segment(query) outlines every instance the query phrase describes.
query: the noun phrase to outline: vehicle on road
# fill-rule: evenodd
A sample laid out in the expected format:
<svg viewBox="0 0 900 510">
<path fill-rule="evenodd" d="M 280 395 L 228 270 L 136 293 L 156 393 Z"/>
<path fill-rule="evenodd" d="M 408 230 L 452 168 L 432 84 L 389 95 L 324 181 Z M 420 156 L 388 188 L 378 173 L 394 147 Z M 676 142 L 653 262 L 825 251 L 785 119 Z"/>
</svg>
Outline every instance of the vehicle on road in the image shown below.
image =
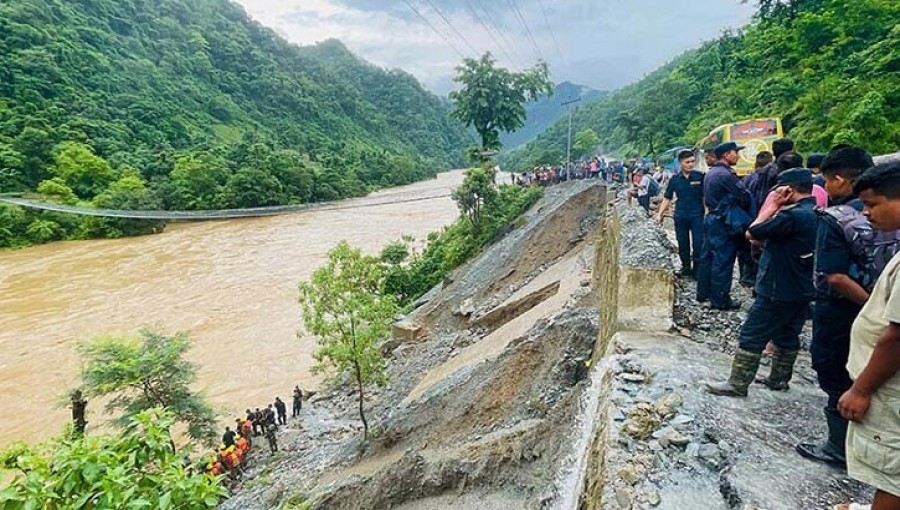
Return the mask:
<svg viewBox="0 0 900 510">
<path fill-rule="evenodd" d="M 749 174 L 753 171 L 756 156 L 759 152 L 772 150 L 772 141 L 784 136 L 781 118 L 760 118 L 726 124 L 713 129 L 707 136 L 697 143 L 697 148 L 702 152 L 712 151 L 715 146 L 722 143 L 732 141 L 744 147 L 740 152 L 740 158 L 738 164 L 734 166 L 737 174 L 741 176 Z M 702 154 L 698 159 L 698 168 L 704 171 L 707 170 Z"/>
</svg>

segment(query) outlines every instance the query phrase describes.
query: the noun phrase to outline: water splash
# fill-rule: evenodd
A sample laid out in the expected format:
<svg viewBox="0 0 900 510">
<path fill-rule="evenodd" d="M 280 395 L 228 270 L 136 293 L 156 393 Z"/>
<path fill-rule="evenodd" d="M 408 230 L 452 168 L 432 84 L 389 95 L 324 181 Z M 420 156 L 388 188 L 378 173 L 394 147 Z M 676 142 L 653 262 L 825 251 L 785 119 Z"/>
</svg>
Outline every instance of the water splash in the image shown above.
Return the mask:
<svg viewBox="0 0 900 510">
<path fill-rule="evenodd" d="M 572 450 L 563 463 L 556 485 L 559 496 L 556 507 L 557 510 L 578 510 L 588 464 L 589 449 L 595 435 L 599 418 L 599 410 L 603 380 L 609 371 L 612 364 L 611 358 L 605 358 L 591 369 L 590 383 L 582 395 L 579 404 L 579 413 L 576 419 L 576 440 Z"/>
</svg>

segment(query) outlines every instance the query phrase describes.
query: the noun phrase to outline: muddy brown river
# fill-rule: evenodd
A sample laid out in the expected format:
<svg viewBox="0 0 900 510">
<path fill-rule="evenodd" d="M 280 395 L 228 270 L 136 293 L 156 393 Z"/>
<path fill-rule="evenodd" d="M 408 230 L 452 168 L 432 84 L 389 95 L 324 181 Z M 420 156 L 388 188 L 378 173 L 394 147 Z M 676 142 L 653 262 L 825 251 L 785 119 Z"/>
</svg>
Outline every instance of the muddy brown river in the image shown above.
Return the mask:
<svg viewBox="0 0 900 510">
<path fill-rule="evenodd" d="M 14 440 L 34 441 L 56 434 L 71 415 L 60 404 L 67 390 L 77 385 L 80 363 L 75 349 L 78 342 L 105 335 L 132 335 L 145 326 L 154 326 L 165 332 L 188 331 L 196 342 L 188 357 L 200 366 L 199 384 L 219 409 L 231 413 L 271 402 L 277 395 L 288 401 L 294 385 L 312 389 L 318 382 L 310 373 L 315 339 L 297 334 L 301 324 L 297 285 L 322 263 L 329 249 L 343 239 L 374 254 L 386 243 L 407 234 L 419 239 L 453 221 L 459 214 L 451 198 L 417 199 L 445 195 L 463 180 L 461 171 L 440 174 L 437 179 L 388 190 L 346 203 L 350 206 L 281 216 L 215 222 L 170 224 L 163 234 L 136 238 L 64 242 L 0 253 L 0 446 Z M 91 427 L 106 420 L 99 402 L 88 406 Z"/>
</svg>

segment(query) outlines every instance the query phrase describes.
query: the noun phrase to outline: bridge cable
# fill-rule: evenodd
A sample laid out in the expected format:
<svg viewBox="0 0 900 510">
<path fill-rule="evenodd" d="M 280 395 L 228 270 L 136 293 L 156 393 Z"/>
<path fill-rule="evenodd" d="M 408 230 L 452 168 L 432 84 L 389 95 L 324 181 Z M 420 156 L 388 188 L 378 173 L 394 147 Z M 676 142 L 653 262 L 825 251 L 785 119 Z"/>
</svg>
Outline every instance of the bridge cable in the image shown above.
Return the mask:
<svg viewBox="0 0 900 510">
<path fill-rule="evenodd" d="M 438 195 L 400 199 L 352 203 L 326 202 L 315 204 L 305 204 L 237 209 L 181 211 L 101 209 L 81 206 L 71 206 L 16 197 L 0 196 L 0 202 L 27 208 L 86 216 L 146 220 L 181 221 L 195 221 L 218 220 L 274 216 L 302 212 L 331 211 L 400 204 L 448 198 L 452 197 L 452 193 L 443 193 Z"/>
</svg>

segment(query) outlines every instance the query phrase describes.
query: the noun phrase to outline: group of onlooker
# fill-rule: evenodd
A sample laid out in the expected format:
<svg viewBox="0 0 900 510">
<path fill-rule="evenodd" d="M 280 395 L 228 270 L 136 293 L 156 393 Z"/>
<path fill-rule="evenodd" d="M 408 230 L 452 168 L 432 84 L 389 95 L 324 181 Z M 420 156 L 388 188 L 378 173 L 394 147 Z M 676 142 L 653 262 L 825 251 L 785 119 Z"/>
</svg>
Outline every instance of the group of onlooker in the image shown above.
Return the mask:
<svg viewBox="0 0 900 510">
<path fill-rule="evenodd" d="M 697 280 L 697 300 L 720 310 L 736 310 L 742 305 L 730 295 L 736 260 L 743 284 L 753 287 L 754 298 L 741 329 L 728 380 L 706 383 L 706 390 L 713 395 L 744 397 L 755 379 L 764 351 L 771 354 L 770 374 L 758 381 L 772 391 L 787 391 L 801 346 L 800 335 L 806 321 L 812 317 L 811 357 L 819 385 L 829 398 L 823 414 L 828 433 L 824 442 L 797 444 L 798 454 L 812 460 L 846 468 L 850 476 L 876 488 L 873 505 L 845 504 L 835 508 L 847 509 L 900 510 L 900 275 L 900 163 L 875 164 L 864 148 L 846 145 L 837 146 L 826 154 L 812 154 L 804 161 L 789 139 L 778 139 L 770 152 L 758 153 L 754 172 L 742 178 L 733 171 L 743 148 L 732 142 L 722 143 L 706 156 L 709 169 L 705 174 L 694 169 L 698 155 L 689 149 L 677 154 L 680 171 L 669 179 L 655 219 L 660 223 L 674 204 L 674 224 L 681 262 L 681 276 Z M 644 175 L 638 189 L 649 187 Z"/>
</svg>

